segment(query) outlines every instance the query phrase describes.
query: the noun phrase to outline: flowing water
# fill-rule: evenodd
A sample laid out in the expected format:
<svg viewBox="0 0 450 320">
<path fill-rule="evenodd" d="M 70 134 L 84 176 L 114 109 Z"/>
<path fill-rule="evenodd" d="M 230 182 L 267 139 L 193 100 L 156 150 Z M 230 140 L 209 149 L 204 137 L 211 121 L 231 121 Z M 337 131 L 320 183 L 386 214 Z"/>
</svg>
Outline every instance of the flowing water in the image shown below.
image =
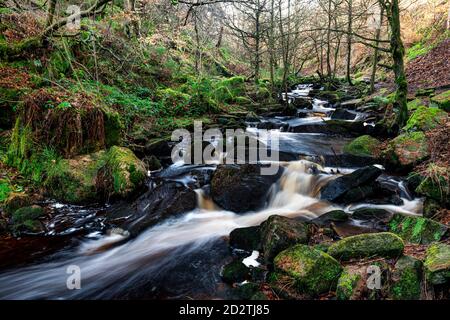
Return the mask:
<svg viewBox="0 0 450 320">
<path fill-rule="evenodd" d="M 225 298 L 230 297 L 229 289 L 220 281 L 220 269 L 230 258 L 226 238 L 234 228 L 258 225 L 270 216 L 275 214 L 295 218 L 299 217 L 313 219 L 330 210 L 343 209 L 350 212 L 361 206 L 371 206 L 408 214 L 421 214 L 421 200 L 412 198 L 399 179 L 385 176 L 380 177 L 384 182 L 398 187 L 403 201 L 401 206 L 390 205 L 356 204 L 344 207 L 320 201 L 320 188 L 337 175 L 330 173 L 332 168 L 323 168 L 319 165 L 306 160 L 279 163 L 285 169 L 278 182 L 273 185 L 263 209 L 258 211 L 239 214 L 223 210 L 204 194 L 203 190 L 197 188 L 198 208 L 181 216 L 163 221 L 141 233 L 135 238 L 129 240 L 126 232 L 113 232 L 84 236 L 78 244 L 62 250 L 34 264 L 18 268 L 13 268 L 0 272 L 0 299 L 72 299 L 95 298 L 99 299 L 122 298 Z M 329 144 L 337 146 L 343 145 L 331 136 L 328 141 L 323 135 L 314 145 L 314 135 L 283 134 L 275 129 L 280 136 L 280 147 L 291 150 L 303 147 L 308 153 L 319 155 L 325 152 Z M 81 272 L 81 290 L 68 290 L 66 283 L 68 277 L 67 268 L 75 265 Z M 184 172 L 178 163 L 166 169 L 161 175 L 168 177 Z M 180 182 L 188 181 L 188 175 L 182 175 Z M 89 215 L 78 208 L 78 215 Z M 249 261 L 253 261 L 257 255 L 255 251 Z M 353 170 L 340 168 L 342 173 Z"/>
</svg>

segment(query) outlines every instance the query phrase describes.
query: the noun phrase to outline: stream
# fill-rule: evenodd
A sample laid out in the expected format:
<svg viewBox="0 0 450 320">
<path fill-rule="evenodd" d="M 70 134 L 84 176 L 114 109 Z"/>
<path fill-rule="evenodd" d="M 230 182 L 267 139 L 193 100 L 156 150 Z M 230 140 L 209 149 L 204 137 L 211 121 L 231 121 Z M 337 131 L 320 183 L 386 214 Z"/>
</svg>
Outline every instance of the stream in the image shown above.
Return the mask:
<svg viewBox="0 0 450 320">
<path fill-rule="evenodd" d="M 261 117 L 261 123 L 272 123 L 270 133 L 279 137 L 279 151 L 302 156 L 302 160 L 281 161 L 280 165 L 285 169 L 279 180 L 272 185 L 262 210 L 240 214 L 222 210 L 199 188 L 195 189 L 198 204 L 196 209 L 178 216 L 166 218 L 133 237 L 123 230 L 109 229 L 104 222 L 103 215 L 114 208 L 115 204 L 104 207 L 80 207 L 53 203 L 49 204 L 57 213 L 49 225 L 49 232 L 45 237 L 65 237 L 70 239 L 63 247 L 32 262 L 0 270 L 0 299 L 179 299 L 183 298 L 204 299 L 234 298 L 231 288 L 222 282 L 220 275 L 222 266 L 232 260 L 226 237 L 236 228 L 258 225 L 270 216 L 275 214 L 294 218 L 313 219 L 331 210 L 342 209 L 350 213 L 360 207 L 374 207 L 412 215 L 421 214 L 422 200 L 413 198 L 403 184 L 401 177 L 394 177 L 384 174 L 378 178 L 379 182 L 397 190 L 402 201 L 401 205 L 388 204 L 358 203 L 342 206 L 320 200 L 320 188 L 337 176 L 336 172 L 349 173 L 362 165 L 358 163 L 343 166 L 352 160 L 338 162 L 343 159 L 343 146 L 352 139 L 320 133 L 295 132 L 292 128 L 313 123 L 319 124 L 328 119 L 334 110 L 326 101 L 312 99 L 312 108 L 307 110 L 301 109 L 298 115 L 290 117 L 276 116 Z M 176 181 L 186 184 L 192 179 L 190 167 L 174 164 L 154 175 L 163 181 Z M 67 290 L 68 266 L 78 266 L 81 271 L 81 290 Z M 311 86 L 299 86 L 288 95 L 288 99 L 307 99 Z M 258 137 L 260 129 L 257 122 L 249 122 L 247 131 Z M 199 170 L 214 171 L 214 166 L 192 166 Z M 364 114 L 358 113 L 353 121 L 364 120 Z M 312 167 L 321 168 L 319 173 L 311 171 Z M 321 158 L 322 164 L 312 163 Z M 355 226 L 359 225 L 358 221 L 354 221 Z"/>
</svg>

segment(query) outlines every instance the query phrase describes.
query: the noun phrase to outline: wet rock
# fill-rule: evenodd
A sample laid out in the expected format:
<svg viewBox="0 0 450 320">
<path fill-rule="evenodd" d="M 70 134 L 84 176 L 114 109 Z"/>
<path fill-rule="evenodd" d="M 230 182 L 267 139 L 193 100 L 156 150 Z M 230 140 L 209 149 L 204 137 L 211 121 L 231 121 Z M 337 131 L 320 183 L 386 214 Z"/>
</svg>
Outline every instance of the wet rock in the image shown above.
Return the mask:
<svg viewBox="0 0 450 320">
<path fill-rule="evenodd" d="M 45 215 L 45 213 L 43 208 L 37 205 L 25 207 L 19 209 L 14 212 L 11 218 L 11 222 L 14 233 L 19 233 L 23 232 L 28 233 L 40 233 L 45 230 L 43 224 L 38 220 Z"/>
<path fill-rule="evenodd" d="M 368 135 L 364 135 L 355 139 L 348 144 L 344 146 L 344 152 L 355 156 L 370 157 L 374 158 L 378 157 L 381 145 L 380 141 Z"/>
<path fill-rule="evenodd" d="M 144 158 L 142 160 L 145 165 L 146 168 L 151 171 L 155 171 L 161 169 L 162 167 L 161 163 L 157 157 L 153 155 L 149 156 L 147 156 Z"/>
<path fill-rule="evenodd" d="M 416 300 L 420 299 L 421 295 L 422 262 L 419 260 L 409 256 L 402 256 L 396 263 L 392 274 L 391 295 L 394 300 Z"/>
<path fill-rule="evenodd" d="M 350 109 L 354 110 L 360 106 L 364 103 L 363 99 L 350 99 L 352 100 L 348 100 L 341 103 L 340 104 L 341 107 L 346 109 Z M 351 120 L 353 119 L 348 119 Z"/>
<path fill-rule="evenodd" d="M 211 195 L 214 201 L 225 210 L 229 210 L 234 212 L 241 213 L 257 209 L 263 205 L 267 194 L 273 183 L 277 181 L 281 174 L 281 170 L 272 175 L 261 175 L 261 165 L 245 164 L 243 165 L 219 165 L 213 175 L 211 182 Z"/>
<path fill-rule="evenodd" d="M 343 211 L 341 210 L 334 210 L 324 214 L 319 217 L 312 220 L 312 224 L 313 223 L 320 226 L 328 226 L 333 222 L 343 222 L 348 221 L 349 217 L 349 215 Z"/>
<path fill-rule="evenodd" d="M 252 227 L 247 227 L 234 229 L 230 234 L 229 243 L 231 247 L 247 251 L 259 250 L 261 238 L 260 230 L 260 226 L 254 226 Z"/>
<path fill-rule="evenodd" d="M 326 253 L 301 244 L 299 244 L 283 251 L 276 256 L 274 260 L 274 272 L 270 277 L 270 282 L 276 286 L 281 282 L 287 283 L 291 283 L 294 290 L 301 294 L 305 294 L 309 296 L 316 296 L 323 293 L 334 290 L 338 279 L 343 269 L 336 260 Z"/>
<path fill-rule="evenodd" d="M 405 216 L 400 214 L 396 214 L 389 223 L 389 227 L 390 231 L 396 233 L 403 239 L 408 242 L 420 244 L 428 244 L 442 239 L 448 235 L 448 227 L 436 221 L 426 218 L 415 216 Z"/>
<path fill-rule="evenodd" d="M 332 112 L 331 119 L 346 120 L 353 120 L 355 119 L 357 114 L 353 112 L 351 112 L 343 108 L 337 108 L 333 113 Z"/>
<path fill-rule="evenodd" d="M 149 227 L 157 223 L 166 218 L 174 217 L 182 213 L 194 210 L 197 206 L 197 194 L 192 190 L 179 183 L 173 182 L 169 182 L 158 186 L 154 189 L 149 191 L 138 198 L 134 202 L 131 206 L 127 203 L 123 203 L 115 207 L 106 213 L 107 218 L 106 222 L 112 225 L 116 225 L 130 232 L 131 236 L 135 236 Z"/>
<path fill-rule="evenodd" d="M 30 206 L 32 202 L 30 196 L 24 193 L 18 193 L 12 192 L 14 193 L 10 193 L 3 206 L 5 213 L 9 215 L 13 213 L 17 210 L 23 207 Z"/>
<path fill-rule="evenodd" d="M 383 209 L 371 208 L 361 208 L 354 211 L 351 218 L 358 220 L 362 220 L 366 225 L 369 224 L 373 229 L 386 230 L 388 222 L 390 221 L 393 215 L 392 213 L 388 211 Z"/>
<path fill-rule="evenodd" d="M 321 199 L 329 201 L 336 201 L 334 202 L 346 201 L 353 202 L 357 195 L 364 197 L 367 193 L 372 192 L 373 187 L 372 183 L 382 174 L 382 170 L 374 166 L 368 166 L 357 170 L 350 174 L 339 177 L 331 181 L 321 189 Z"/>
<path fill-rule="evenodd" d="M 156 138 L 149 140 L 145 145 L 143 155 L 152 155 L 158 158 L 167 158 L 171 156 L 171 149 L 167 139 L 163 138 Z"/>
<path fill-rule="evenodd" d="M 446 244 L 438 243 L 434 243 L 427 249 L 427 253 L 424 265 L 425 274 L 427 283 L 433 285 L 437 285 L 448 284 L 450 280 L 450 246 Z"/>
<path fill-rule="evenodd" d="M 310 99 L 306 98 L 297 98 L 293 100 L 292 104 L 295 108 L 302 109 L 312 109 L 313 107 L 312 102 Z"/>
<path fill-rule="evenodd" d="M 243 281 L 252 279 L 251 278 L 251 270 L 245 265 L 244 265 L 240 259 L 237 259 L 224 266 L 221 277 L 223 281 L 230 284 L 243 282 Z"/>
<path fill-rule="evenodd" d="M 261 245 L 263 252 L 263 257 L 266 262 L 270 263 L 277 254 L 291 246 L 301 243 L 305 244 L 309 242 L 310 230 L 308 224 L 292 219 L 277 215 L 273 215 L 261 224 Z"/>
<path fill-rule="evenodd" d="M 261 290 L 260 285 L 256 283 L 246 283 L 236 287 L 234 290 L 234 294 L 236 295 L 238 299 L 243 300 L 267 300 L 268 298 Z"/>
<path fill-rule="evenodd" d="M 362 135 L 367 134 L 370 129 L 368 126 L 364 126 L 364 123 L 360 121 L 356 121 L 334 120 L 325 120 L 319 123 L 306 124 L 302 124 L 295 126 L 290 126 L 289 129 L 290 132 L 303 133 L 320 133 L 327 134 L 340 135 L 348 137 L 353 137 Z"/>
<path fill-rule="evenodd" d="M 375 233 L 380 231 L 378 230 L 373 228 L 372 229 L 370 223 L 369 225 L 359 224 L 355 224 L 353 220 L 349 220 L 348 222 L 332 222 L 330 226 L 334 233 L 340 238 L 344 238 L 357 235 L 371 233 Z"/>
<path fill-rule="evenodd" d="M 329 254 L 339 260 L 348 260 L 356 258 L 379 257 L 393 258 L 401 255 L 403 251 L 404 247 L 402 239 L 393 233 L 382 232 L 380 233 L 372 233 L 353 236 L 345 238 L 331 245 L 328 251 Z"/>
</svg>

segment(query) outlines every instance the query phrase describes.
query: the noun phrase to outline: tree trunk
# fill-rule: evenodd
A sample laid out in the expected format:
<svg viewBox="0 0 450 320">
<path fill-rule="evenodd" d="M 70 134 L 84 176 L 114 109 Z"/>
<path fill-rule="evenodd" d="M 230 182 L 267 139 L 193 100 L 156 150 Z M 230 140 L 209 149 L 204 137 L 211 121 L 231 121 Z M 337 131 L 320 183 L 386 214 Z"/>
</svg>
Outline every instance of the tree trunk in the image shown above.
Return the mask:
<svg viewBox="0 0 450 320">
<path fill-rule="evenodd" d="M 401 35 L 399 0 L 392 0 L 387 6 L 388 12 L 388 18 L 391 30 L 391 52 L 394 64 L 393 69 L 395 77 L 396 90 L 396 99 L 394 107 L 397 109 L 397 121 L 396 121 L 400 128 L 404 126 L 408 118 L 407 105 L 407 97 L 408 89 L 406 76 L 404 62 L 404 57 L 405 51 Z"/>
<path fill-rule="evenodd" d="M 348 0 L 348 11 L 347 40 L 347 65 L 346 76 L 347 82 L 351 85 L 352 85 L 351 74 L 351 63 L 352 43 L 352 31 L 353 7 L 352 9 L 353 4 L 353 0 Z"/>
</svg>

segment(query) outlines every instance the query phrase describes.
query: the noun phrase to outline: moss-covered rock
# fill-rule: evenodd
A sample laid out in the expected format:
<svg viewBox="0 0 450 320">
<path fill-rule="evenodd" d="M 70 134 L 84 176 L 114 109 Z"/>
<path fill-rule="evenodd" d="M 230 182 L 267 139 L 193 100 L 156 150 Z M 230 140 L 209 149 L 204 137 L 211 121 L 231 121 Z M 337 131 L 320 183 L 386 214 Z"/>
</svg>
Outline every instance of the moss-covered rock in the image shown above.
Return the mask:
<svg viewBox="0 0 450 320">
<path fill-rule="evenodd" d="M 145 169 L 145 165 L 136 157 L 132 151 L 123 147 L 112 146 L 105 155 L 104 160 L 105 164 L 99 169 L 95 181 L 97 193 L 98 191 L 109 197 L 119 197 L 124 198 L 130 195 L 144 183 L 147 174 Z"/>
<path fill-rule="evenodd" d="M 390 141 L 387 147 L 383 152 L 383 157 L 389 165 L 393 167 L 400 166 L 411 166 L 416 164 L 423 160 L 429 156 L 427 141 L 425 134 L 420 131 L 418 132 L 412 132 L 403 134 Z"/>
<path fill-rule="evenodd" d="M 419 260 L 412 257 L 407 256 L 403 256 L 396 262 L 392 276 L 391 295 L 393 299 L 398 300 L 416 300 L 420 299 L 421 295 L 422 262 Z"/>
<path fill-rule="evenodd" d="M 425 275 L 428 283 L 435 285 L 439 285 L 444 284 L 449 282 L 450 278 L 450 246 L 446 244 L 439 243 L 435 243 L 430 246 L 427 250 L 426 258 L 424 263 Z"/>
<path fill-rule="evenodd" d="M 280 252 L 298 243 L 306 244 L 309 239 L 309 226 L 303 222 L 277 215 L 272 215 L 260 225 L 261 233 L 261 243 L 264 259 L 266 262 L 270 263 L 275 256 Z"/>
<path fill-rule="evenodd" d="M 430 198 L 426 198 L 424 201 L 423 206 L 423 215 L 425 218 L 429 218 L 432 219 L 440 212 L 442 208 L 440 204 L 435 200 Z"/>
<path fill-rule="evenodd" d="M 313 296 L 333 290 L 335 288 L 338 278 L 342 271 L 342 268 L 338 262 L 326 253 L 301 244 L 299 244 L 283 251 L 276 256 L 274 260 L 274 268 L 275 272 L 286 276 L 292 280 L 292 284 L 298 292 Z"/>
<path fill-rule="evenodd" d="M 416 108 L 416 109 L 409 118 L 403 130 L 408 131 L 414 130 L 417 131 L 425 131 L 433 129 L 443 124 L 447 120 L 448 116 L 446 112 L 438 108 L 424 106 L 420 106 Z"/>
<path fill-rule="evenodd" d="M 234 294 L 236 294 L 237 298 L 241 299 L 242 300 L 267 300 L 267 296 L 261 291 L 260 286 L 259 284 L 250 282 L 237 286 L 234 290 Z"/>
<path fill-rule="evenodd" d="M 436 95 L 433 97 L 431 99 L 432 104 L 437 106 L 442 109 L 448 112 L 450 112 L 450 90 L 443 92 L 440 94 Z"/>
<path fill-rule="evenodd" d="M 360 297 L 358 292 L 360 287 L 361 287 L 361 283 L 364 278 L 364 272 L 363 268 L 361 268 L 353 269 L 355 268 L 345 267 L 341 275 L 338 280 L 336 292 L 336 298 L 339 300 L 354 300 Z"/>
<path fill-rule="evenodd" d="M 376 157 L 380 149 L 380 142 L 376 139 L 368 135 L 364 135 L 357 138 L 352 141 L 348 144 L 344 146 L 344 152 L 352 155 L 359 156 L 372 157 Z"/>
<path fill-rule="evenodd" d="M 30 196 L 22 192 L 20 193 L 19 193 L 14 192 L 10 193 L 3 206 L 5 213 L 10 214 L 14 213 L 17 209 L 24 207 L 30 206 L 31 204 L 31 200 Z"/>
<path fill-rule="evenodd" d="M 19 232 L 24 231 L 28 232 L 37 233 L 43 231 L 43 227 L 41 222 L 38 219 L 45 215 L 45 213 L 42 207 L 35 205 L 32 206 L 24 207 L 17 210 L 13 213 L 11 220 L 12 227 L 14 232 Z"/>
<path fill-rule="evenodd" d="M 422 89 L 422 88 L 417 90 L 415 96 L 418 97 L 427 97 L 433 94 L 434 94 L 435 90 L 434 88 L 428 88 Z"/>
<path fill-rule="evenodd" d="M 409 101 L 407 104 L 408 111 L 411 112 L 415 111 L 418 107 L 423 106 L 425 106 L 424 105 L 421 99 L 414 99 L 416 100 Z"/>
<path fill-rule="evenodd" d="M 428 244 L 432 242 L 441 240 L 448 232 L 448 228 L 444 225 L 431 219 L 413 216 L 404 216 L 400 214 L 396 214 L 389 223 L 389 227 L 390 231 L 397 234 L 406 241 L 413 243 L 424 244 Z"/>
<path fill-rule="evenodd" d="M 450 184 L 447 177 L 450 176 L 450 167 L 439 166 L 431 162 L 427 167 L 425 177 L 420 174 L 416 174 L 419 183 L 415 189 L 415 192 L 420 195 L 433 199 L 443 205 L 450 205 Z"/>
<path fill-rule="evenodd" d="M 396 257 L 402 254 L 404 248 L 404 244 L 401 238 L 392 233 L 384 232 L 379 233 L 363 234 L 345 238 L 331 245 L 327 252 L 329 254 L 337 259 L 344 260 L 349 260 L 355 258 L 382 257 L 391 258 Z"/>
<path fill-rule="evenodd" d="M 240 259 L 237 259 L 224 266 L 222 271 L 222 275 L 221 275 L 224 282 L 232 284 L 234 283 L 238 283 L 251 279 L 251 270 L 245 265 L 244 265 Z"/>
<path fill-rule="evenodd" d="M 98 200 L 99 197 L 96 191 L 95 180 L 98 169 L 103 161 L 105 151 L 101 151 L 89 155 L 79 156 L 69 159 L 64 159 L 56 162 L 54 166 L 49 172 L 44 184 L 50 196 L 58 200 L 70 203 L 80 204 Z"/>
</svg>

